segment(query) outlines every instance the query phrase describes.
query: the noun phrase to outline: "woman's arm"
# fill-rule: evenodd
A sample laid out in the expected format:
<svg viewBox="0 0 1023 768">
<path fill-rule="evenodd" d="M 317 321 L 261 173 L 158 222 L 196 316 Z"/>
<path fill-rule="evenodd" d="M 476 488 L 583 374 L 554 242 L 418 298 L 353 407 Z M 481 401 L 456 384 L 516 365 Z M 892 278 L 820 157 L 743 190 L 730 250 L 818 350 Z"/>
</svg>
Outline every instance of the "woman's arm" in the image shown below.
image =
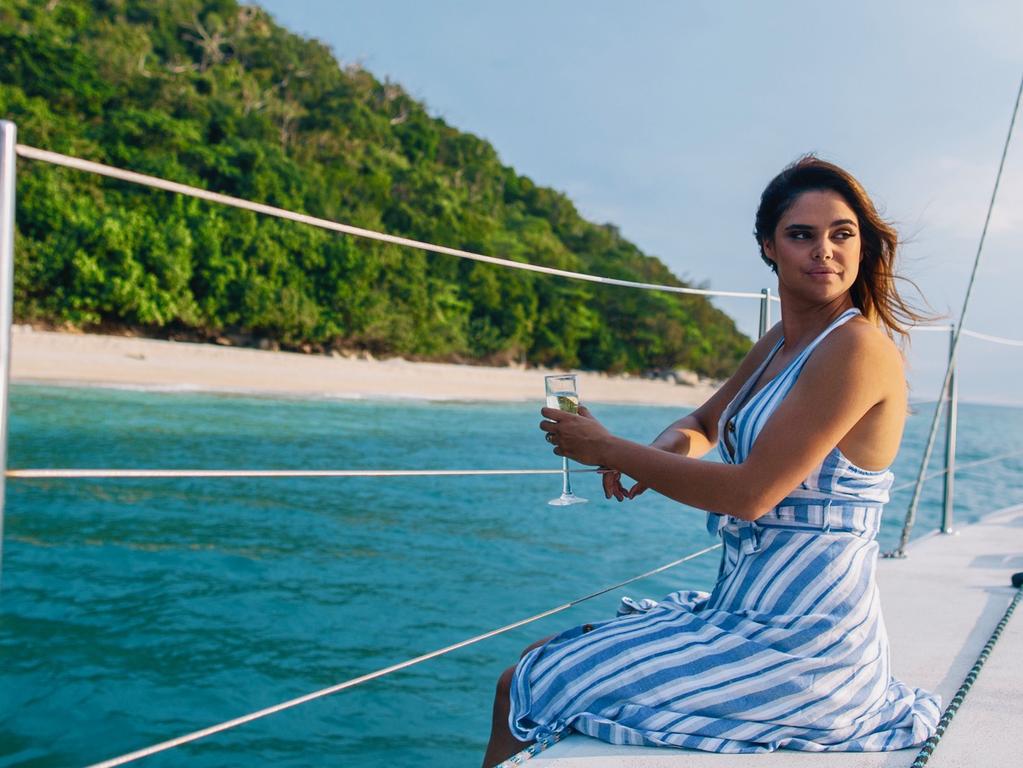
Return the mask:
<svg viewBox="0 0 1023 768">
<path fill-rule="evenodd" d="M 671 424 L 651 443 L 650 447 L 675 455 L 692 458 L 702 457 L 716 445 L 718 439 L 717 426 L 721 414 L 749 378 L 762 363 L 781 336 L 781 327 L 779 322 L 755 343 L 732 375 L 709 399 L 691 413 Z M 618 501 L 634 498 L 646 490 L 647 486 L 629 473 L 637 481 L 630 490 L 624 489 L 620 482 L 621 468 L 611 465 L 604 470 L 602 480 L 606 498 L 615 497 Z"/>
<path fill-rule="evenodd" d="M 694 412 L 674 422 L 661 433 L 650 445 L 654 448 L 667 452 L 694 458 L 698 458 L 704 455 L 713 448 L 716 442 L 711 436 L 716 432 L 715 428 L 702 423 Z"/>
<path fill-rule="evenodd" d="M 557 455 L 566 455 L 581 462 L 613 467 L 668 497 L 697 508 L 751 520 L 763 515 L 799 485 L 866 413 L 889 396 L 895 386 L 904 386 L 901 359 L 893 345 L 873 328 L 856 323 L 840 328 L 811 356 L 796 383 L 764 427 L 745 462 L 735 465 L 710 463 L 617 438 L 591 418 L 544 409 L 543 414 L 552 421 L 542 428 L 556 434 Z"/>
<path fill-rule="evenodd" d="M 707 434 L 717 430 L 703 425 L 694 413 L 677 420 L 667 428 L 650 444 L 650 448 L 685 457 L 699 458 L 713 448 L 715 443 Z M 621 483 L 622 472 L 617 469 L 605 468 L 601 470 L 603 487 L 606 498 L 614 497 L 619 501 L 636 498 L 647 490 L 648 486 L 637 480 L 628 490 Z"/>
</svg>

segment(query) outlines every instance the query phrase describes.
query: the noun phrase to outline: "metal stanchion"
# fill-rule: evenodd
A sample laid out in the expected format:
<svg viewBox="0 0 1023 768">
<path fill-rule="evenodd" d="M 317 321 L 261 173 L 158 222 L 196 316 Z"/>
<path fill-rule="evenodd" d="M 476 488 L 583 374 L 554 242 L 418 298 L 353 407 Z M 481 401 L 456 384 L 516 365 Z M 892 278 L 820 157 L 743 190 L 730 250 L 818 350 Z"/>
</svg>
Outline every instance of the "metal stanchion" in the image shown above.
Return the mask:
<svg viewBox="0 0 1023 768">
<path fill-rule="evenodd" d="M 13 277 L 14 255 L 16 148 L 16 125 L 9 121 L 0 121 L 0 573 L 2 573 L 2 548 L 5 492 L 5 474 L 7 466 L 7 439 L 12 310 L 13 302 Z"/>
<path fill-rule="evenodd" d="M 760 303 L 759 337 L 763 337 L 770 326 L 770 310 L 771 292 L 770 288 L 764 288 L 761 292 L 762 297 Z"/>
<path fill-rule="evenodd" d="M 943 501 L 943 513 L 940 529 L 942 533 L 949 534 L 955 533 L 952 526 L 954 499 L 954 481 L 957 423 L 958 397 L 958 386 L 955 353 L 955 324 L 950 326 L 950 334 L 949 365 L 951 373 L 946 411 L 945 469 L 944 478 Z"/>
</svg>

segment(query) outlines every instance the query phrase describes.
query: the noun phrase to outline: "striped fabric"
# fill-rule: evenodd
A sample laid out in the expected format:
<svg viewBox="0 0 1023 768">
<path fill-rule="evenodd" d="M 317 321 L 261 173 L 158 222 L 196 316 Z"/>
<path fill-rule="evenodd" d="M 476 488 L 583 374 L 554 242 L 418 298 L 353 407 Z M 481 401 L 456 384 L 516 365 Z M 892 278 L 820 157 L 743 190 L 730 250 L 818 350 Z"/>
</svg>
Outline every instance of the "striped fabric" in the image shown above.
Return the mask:
<svg viewBox="0 0 1023 768">
<path fill-rule="evenodd" d="M 724 753 L 760 752 L 783 748 L 811 751 L 883 751 L 919 745 L 933 733 L 940 715 L 940 700 L 926 691 L 910 688 L 891 677 L 888 644 L 874 577 L 878 548 L 875 538 L 893 477 L 889 471 L 866 471 L 854 466 L 836 447 L 810 476 L 772 511 L 755 522 L 709 514 L 707 527 L 722 537 L 724 548 L 717 581 L 711 593 L 676 591 L 660 601 L 626 599 L 617 619 L 568 630 L 522 657 L 512 682 L 510 726 L 517 738 L 529 741 L 570 727 L 611 743 L 689 748 Z M 722 430 L 734 418 L 735 430 L 720 446 L 725 462 L 740 462 L 748 455 L 756 435 L 792 385 L 813 349 L 829 332 L 858 313 L 852 309 L 841 316 L 753 398 L 747 396 L 767 365 L 766 361 L 722 414 Z"/>
</svg>

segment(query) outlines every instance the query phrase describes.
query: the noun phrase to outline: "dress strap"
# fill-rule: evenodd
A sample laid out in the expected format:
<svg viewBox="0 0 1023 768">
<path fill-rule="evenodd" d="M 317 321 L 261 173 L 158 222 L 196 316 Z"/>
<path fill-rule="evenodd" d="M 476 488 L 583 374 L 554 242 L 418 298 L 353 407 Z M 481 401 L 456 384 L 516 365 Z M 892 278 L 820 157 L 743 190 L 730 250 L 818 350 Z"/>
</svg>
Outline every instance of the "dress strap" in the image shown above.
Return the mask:
<svg viewBox="0 0 1023 768">
<path fill-rule="evenodd" d="M 854 317 L 862 314 L 858 308 L 853 307 L 845 311 L 831 323 L 816 337 L 804 348 L 790 366 L 794 365 L 798 361 L 803 362 L 822 341 L 835 329 Z"/>
<path fill-rule="evenodd" d="M 767 421 L 778 401 L 782 399 L 798 377 L 806 361 L 819 344 L 834 330 L 862 312 L 854 307 L 844 311 L 823 330 L 780 372 L 752 397 L 747 396 L 785 340 L 780 339 L 762 364 L 744 384 L 734 399 L 726 406 L 719 420 L 719 453 L 725 463 L 733 464 L 743 461 L 762 424 Z M 728 521 L 729 517 L 709 512 L 706 519 L 706 530 L 712 535 L 718 535 Z M 729 425 L 735 426 L 736 421 L 746 422 L 731 430 L 731 441 L 725 439 L 729 434 Z"/>
</svg>

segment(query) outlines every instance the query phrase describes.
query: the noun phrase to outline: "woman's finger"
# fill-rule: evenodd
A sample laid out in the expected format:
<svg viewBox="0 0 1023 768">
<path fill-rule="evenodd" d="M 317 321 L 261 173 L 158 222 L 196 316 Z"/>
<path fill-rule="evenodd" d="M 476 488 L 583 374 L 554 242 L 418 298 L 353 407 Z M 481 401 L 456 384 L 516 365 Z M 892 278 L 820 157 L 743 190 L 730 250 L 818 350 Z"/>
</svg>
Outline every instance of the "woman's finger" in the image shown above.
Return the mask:
<svg viewBox="0 0 1023 768">
<path fill-rule="evenodd" d="M 638 482 L 630 488 L 627 492 L 628 498 L 633 499 L 637 497 L 647 490 L 648 486 Z"/>
<path fill-rule="evenodd" d="M 621 482 L 621 472 L 607 467 L 600 467 L 597 471 L 602 477 L 602 482 L 605 493 L 605 497 L 609 499 L 612 495 L 620 502 L 626 498 L 628 493 Z"/>
<path fill-rule="evenodd" d="M 624 497 L 624 491 L 620 482 L 620 473 L 613 471 L 606 471 L 602 473 L 602 479 L 605 497 L 609 499 L 613 496 L 620 502 Z"/>
<path fill-rule="evenodd" d="M 605 494 L 605 498 L 610 499 L 612 494 L 613 480 L 611 472 L 601 472 L 602 487 Z"/>
</svg>

